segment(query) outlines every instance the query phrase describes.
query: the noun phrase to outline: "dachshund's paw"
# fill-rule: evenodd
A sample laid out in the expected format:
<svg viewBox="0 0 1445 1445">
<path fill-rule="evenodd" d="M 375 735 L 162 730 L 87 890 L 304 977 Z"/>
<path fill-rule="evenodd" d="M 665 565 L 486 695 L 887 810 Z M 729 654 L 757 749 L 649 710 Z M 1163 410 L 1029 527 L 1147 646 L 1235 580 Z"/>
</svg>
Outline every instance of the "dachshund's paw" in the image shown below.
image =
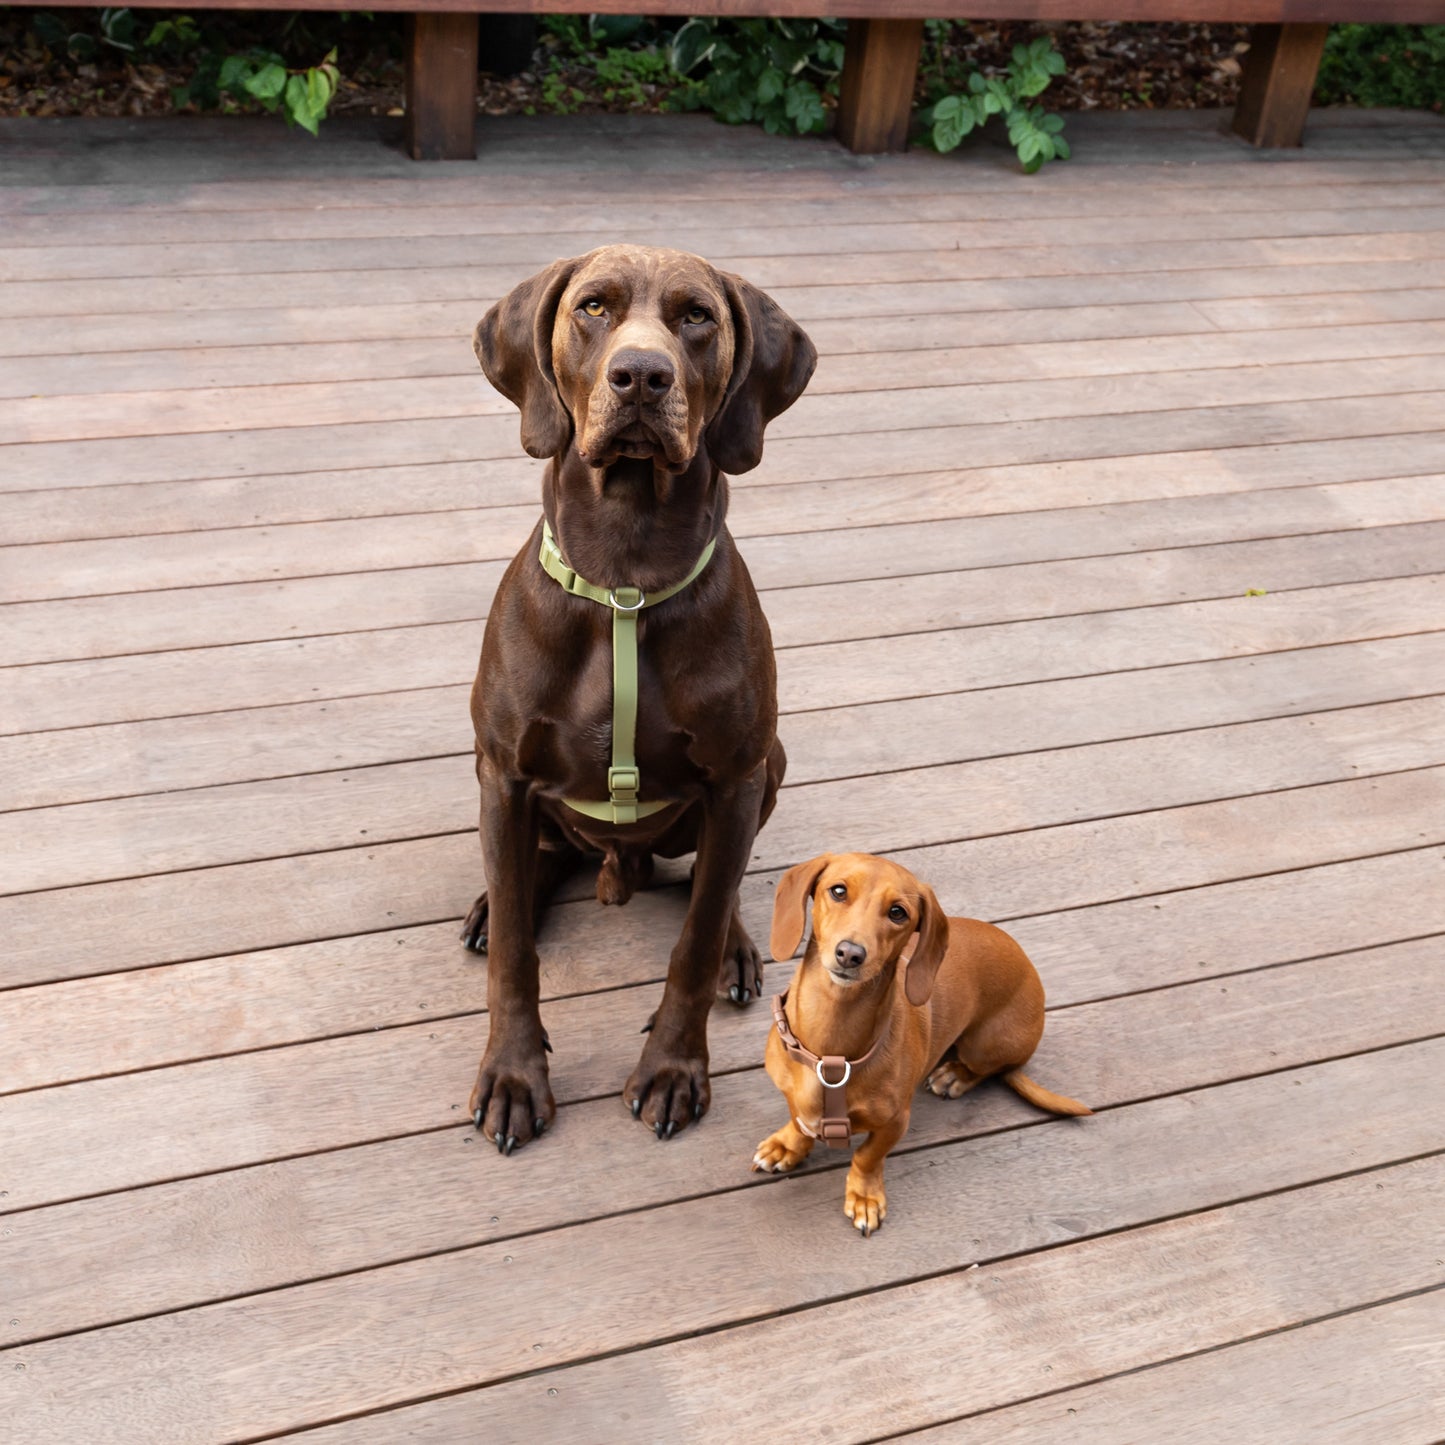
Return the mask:
<svg viewBox="0 0 1445 1445">
<path fill-rule="evenodd" d="M 849 1171 L 846 1188 L 844 1211 L 863 1236 L 867 1237 L 880 1227 L 886 1216 L 886 1197 L 881 1173 L 876 1175 L 863 1175 L 854 1168 Z"/>
<path fill-rule="evenodd" d="M 744 1006 L 763 996 L 763 963 L 761 954 L 743 926 L 735 909 L 730 923 L 717 983 L 717 997 L 730 999 L 737 1006 Z"/>
<path fill-rule="evenodd" d="M 981 1076 L 976 1074 L 956 1059 L 948 1059 L 933 1070 L 927 1081 L 927 1089 L 938 1097 L 957 1098 L 981 1082 Z"/>
<path fill-rule="evenodd" d="M 810 1153 L 813 1141 L 800 1133 L 793 1125 L 789 1124 L 761 1142 L 756 1151 L 751 1166 L 753 1172 L 787 1173 L 805 1161 Z"/>
<path fill-rule="evenodd" d="M 651 1035 L 637 1066 L 625 1086 L 623 1097 L 633 1116 L 652 1129 L 658 1139 L 670 1138 L 689 1123 L 700 1119 L 709 1107 L 711 1098 L 706 1057 L 675 1056 L 652 1046 L 655 1035 Z"/>
<path fill-rule="evenodd" d="M 464 922 L 460 937 L 466 948 L 478 954 L 487 954 L 489 925 L 488 894 L 484 891 L 477 897 Z"/>
<path fill-rule="evenodd" d="M 492 1053 L 490 1047 L 481 1064 L 469 1105 L 474 1126 L 504 1154 L 511 1154 L 515 1148 L 541 1136 L 555 1117 L 556 1109 L 542 1050 L 533 1053 Z"/>
</svg>

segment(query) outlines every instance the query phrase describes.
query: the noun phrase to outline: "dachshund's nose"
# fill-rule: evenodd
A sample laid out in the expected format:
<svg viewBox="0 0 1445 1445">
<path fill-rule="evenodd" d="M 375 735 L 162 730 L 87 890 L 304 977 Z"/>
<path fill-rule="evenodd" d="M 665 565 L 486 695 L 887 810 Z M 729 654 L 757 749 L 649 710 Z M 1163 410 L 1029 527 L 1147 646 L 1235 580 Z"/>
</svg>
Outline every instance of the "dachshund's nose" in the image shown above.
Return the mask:
<svg viewBox="0 0 1445 1445">
<path fill-rule="evenodd" d="M 866 958 L 866 948 L 850 940 L 844 940 L 835 947 L 835 957 L 840 967 L 847 969 L 855 969 L 861 967 Z"/>
<path fill-rule="evenodd" d="M 638 350 L 625 350 L 615 355 L 607 372 L 609 384 L 621 400 L 655 404 L 670 391 L 675 381 L 675 372 L 668 358 L 660 353 Z"/>
</svg>

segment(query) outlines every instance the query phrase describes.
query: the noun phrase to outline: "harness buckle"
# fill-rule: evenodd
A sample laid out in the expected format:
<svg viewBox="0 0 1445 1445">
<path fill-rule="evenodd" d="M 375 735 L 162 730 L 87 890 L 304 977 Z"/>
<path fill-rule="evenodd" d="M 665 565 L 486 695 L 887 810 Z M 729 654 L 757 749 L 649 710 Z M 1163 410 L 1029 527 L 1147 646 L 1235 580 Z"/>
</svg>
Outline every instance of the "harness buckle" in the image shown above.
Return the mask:
<svg viewBox="0 0 1445 1445">
<path fill-rule="evenodd" d="M 608 770 L 608 786 L 610 797 L 614 803 L 637 803 L 640 786 L 640 769 L 635 766 L 620 767 L 614 766 Z"/>
</svg>

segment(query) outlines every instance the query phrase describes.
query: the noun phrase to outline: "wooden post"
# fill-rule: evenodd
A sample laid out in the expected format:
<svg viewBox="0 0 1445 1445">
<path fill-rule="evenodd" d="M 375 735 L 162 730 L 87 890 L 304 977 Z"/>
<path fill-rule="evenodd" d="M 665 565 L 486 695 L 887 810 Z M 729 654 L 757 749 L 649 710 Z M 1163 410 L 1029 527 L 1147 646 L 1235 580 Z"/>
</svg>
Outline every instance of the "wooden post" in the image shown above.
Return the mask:
<svg viewBox="0 0 1445 1445">
<path fill-rule="evenodd" d="M 1329 27 L 1325 24 L 1257 24 L 1252 28 L 1239 97 L 1232 121 L 1232 130 L 1257 147 L 1299 147 L 1316 76 Z"/>
<path fill-rule="evenodd" d="M 837 135 L 844 145 L 855 153 L 901 152 L 906 148 L 914 88 L 924 29 L 923 19 L 849 19 L 838 112 Z"/>
<path fill-rule="evenodd" d="M 406 73 L 406 145 L 415 160 L 474 159 L 478 65 L 478 14 L 455 12 L 419 12 L 408 15 Z"/>
</svg>

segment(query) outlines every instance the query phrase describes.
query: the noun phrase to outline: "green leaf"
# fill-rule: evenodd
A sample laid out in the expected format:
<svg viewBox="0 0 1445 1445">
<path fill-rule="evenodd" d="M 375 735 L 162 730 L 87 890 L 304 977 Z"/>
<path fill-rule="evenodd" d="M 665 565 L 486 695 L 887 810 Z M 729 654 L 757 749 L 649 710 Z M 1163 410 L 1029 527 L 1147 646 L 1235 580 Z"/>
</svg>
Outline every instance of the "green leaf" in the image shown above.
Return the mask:
<svg viewBox="0 0 1445 1445">
<path fill-rule="evenodd" d="M 1028 134 L 1022 137 L 1017 147 L 1018 158 L 1026 165 L 1040 154 L 1039 138 L 1036 132 L 1030 130 Z"/>
<path fill-rule="evenodd" d="M 1066 160 L 1070 158 L 1071 154 L 1070 148 L 1066 140 L 1060 135 L 1055 138 L 1054 145 L 1057 158 Z"/>
<path fill-rule="evenodd" d="M 783 93 L 786 83 L 786 77 L 782 71 L 770 66 L 759 76 L 757 84 L 757 97 L 760 102 L 766 103 L 775 99 Z"/>
<path fill-rule="evenodd" d="M 251 69 L 250 63 L 245 56 L 237 55 L 229 55 L 223 60 L 216 82 L 218 89 L 234 91 L 243 84 Z"/>
<path fill-rule="evenodd" d="M 1063 118 L 1056 114 L 1049 114 L 1044 117 L 1041 123 L 1041 128 L 1052 135 L 1057 135 L 1063 130 L 1064 124 Z"/>
<path fill-rule="evenodd" d="M 976 94 L 984 91 L 986 83 L 985 78 L 979 71 L 975 71 L 969 76 L 968 83 L 968 87 L 970 91 Z"/>
<path fill-rule="evenodd" d="M 281 95 L 287 84 L 287 73 L 284 66 L 271 61 L 244 81 L 244 89 L 259 100 L 273 99 Z"/>
</svg>

